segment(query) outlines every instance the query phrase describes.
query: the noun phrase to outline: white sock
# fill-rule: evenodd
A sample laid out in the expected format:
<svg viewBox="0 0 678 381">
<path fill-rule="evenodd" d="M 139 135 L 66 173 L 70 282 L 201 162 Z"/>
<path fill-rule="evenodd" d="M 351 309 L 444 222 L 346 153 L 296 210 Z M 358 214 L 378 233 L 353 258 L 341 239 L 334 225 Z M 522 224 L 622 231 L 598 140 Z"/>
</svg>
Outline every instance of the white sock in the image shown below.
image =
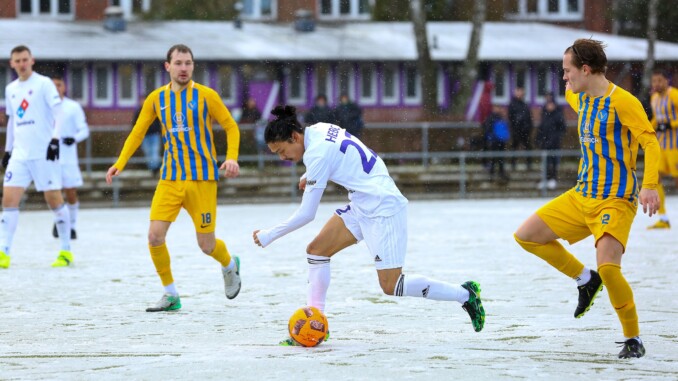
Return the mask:
<svg viewBox="0 0 678 381">
<path fill-rule="evenodd" d="M 307 259 L 309 267 L 308 276 L 308 287 L 307 304 L 317 308 L 324 313 L 327 292 L 330 282 L 330 258 L 328 257 L 307 254 Z"/>
<path fill-rule="evenodd" d="M 4 208 L 2 213 L 2 217 L 0 223 L 0 232 L 2 235 L 0 242 L 0 250 L 4 251 L 8 256 L 10 250 L 15 232 L 17 227 L 19 214 L 19 208 Z"/>
<path fill-rule="evenodd" d="M 223 267 L 225 266 L 221 266 L 222 268 L 222 270 L 226 270 L 226 271 L 230 270 L 234 268 L 236 263 L 231 256 L 231 259 L 228 265 L 229 266 Z"/>
<path fill-rule="evenodd" d="M 70 251 L 70 229 L 71 231 L 69 209 L 65 203 L 53 210 L 54 214 L 54 221 L 57 227 L 59 238 L 61 242 L 61 250 Z"/>
<path fill-rule="evenodd" d="M 427 277 L 415 274 L 401 274 L 394 291 L 394 296 L 404 296 L 421 297 L 434 300 L 451 301 L 457 301 L 462 304 L 469 300 L 469 291 L 459 285 L 456 285 L 427 278 Z"/>
<path fill-rule="evenodd" d="M 77 217 L 79 206 L 79 202 L 77 202 L 73 204 L 67 204 L 69 209 L 71 225 L 71 229 L 76 230 Z"/>
<path fill-rule="evenodd" d="M 165 291 L 165 292 L 170 294 L 173 296 L 178 296 L 178 292 L 174 283 L 172 283 L 164 287 Z"/>
<path fill-rule="evenodd" d="M 669 222 L 669 219 L 667 215 L 665 214 L 660 214 L 659 216 L 659 220 L 665 222 Z"/>
<path fill-rule="evenodd" d="M 581 286 L 587 283 L 588 283 L 591 278 L 591 270 L 586 267 L 584 267 L 584 268 L 580 274 L 575 278 L 574 278 L 578 286 Z"/>
</svg>

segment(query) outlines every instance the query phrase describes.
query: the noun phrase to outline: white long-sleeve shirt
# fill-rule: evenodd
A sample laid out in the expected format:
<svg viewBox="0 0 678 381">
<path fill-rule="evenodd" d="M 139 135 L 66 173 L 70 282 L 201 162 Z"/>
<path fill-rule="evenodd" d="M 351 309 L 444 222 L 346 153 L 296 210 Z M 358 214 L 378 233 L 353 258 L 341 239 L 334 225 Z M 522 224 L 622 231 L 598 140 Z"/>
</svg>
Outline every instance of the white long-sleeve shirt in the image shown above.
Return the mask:
<svg viewBox="0 0 678 381">
<path fill-rule="evenodd" d="M 366 218 L 394 215 L 407 204 L 407 200 L 401 193 L 390 176 L 382 159 L 355 137 L 335 125 L 324 123 L 318 123 L 305 129 L 304 138 L 305 151 L 303 157 L 303 161 L 306 167 L 306 186 L 301 205 L 293 215 L 285 221 L 269 229 L 261 230 L 256 236 L 264 247 L 276 239 L 307 224 L 314 219 L 323 193 L 329 180 L 347 189 L 352 208 L 358 214 Z"/>
<path fill-rule="evenodd" d="M 89 137 L 89 130 L 84 111 L 78 102 L 64 96 L 62 103 L 62 122 L 60 134 L 62 138 L 60 140 L 60 162 L 62 165 L 67 164 L 78 164 L 77 144 L 67 145 L 63 143 L 63 138 L 71 137 L 75 139 L 76 143 L 80 143 Z"/>
</svg>

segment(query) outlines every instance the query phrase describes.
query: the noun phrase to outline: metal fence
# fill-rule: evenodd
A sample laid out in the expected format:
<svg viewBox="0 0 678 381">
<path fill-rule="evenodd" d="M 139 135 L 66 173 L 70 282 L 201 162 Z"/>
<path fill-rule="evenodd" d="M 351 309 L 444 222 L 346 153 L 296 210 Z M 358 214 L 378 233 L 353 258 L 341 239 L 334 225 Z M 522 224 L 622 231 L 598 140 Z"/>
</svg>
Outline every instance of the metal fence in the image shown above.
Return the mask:
<svg viewBox="0 0 678 381">
<path fill-rule="evenodd" d="M 419 123 L 371 123 L 366 126 L 366 130 L 388 129 L 396 132 L 400 130 L 418 130 L 420 134 L 420 142 L 411 145 L 421 149 L 400 151 L 396 152 L 379 152 L 379 156 L 384 160 L 391 163 L 406 161 L 410 163 L 418 163 L 425 169 L 442 161 L 448 161 L 457 164 L 459 179 L 458 198 L 466 198 L 469 176 L 469 163 L 495 158 L 511 159 L 532 157 L 540 161 L 541 180 L 546 180 L 546 158 L 550 155 L 556 155 L 562 158 L 577 158 L 581 154 L 579 150 L 569 150 L 547 151 L 540 150 L 526 151 L 479 151 L 459 150 L 431 151 L 430 132 L 437 129 L 459 129 L 479 132 L 479 123 L 457 122 L 421 122 Z M 80 163 L 86 175 L 91 176 L 95 166 L 108 166 L 115 162 L 118 157 L 99 157 L 94 154 L 94 147 L 97 143 L 91 138 L 82 143 L 85 147 L 84 154 L 80 159 Z M 259 170 L 279 161 L 278 157 L 259 150 L 256 154 L 239 155 L 239 163 L 255 164 Z M 129 131 L 129 126 L 124 125 L 93 126 L 92 131 L 98 133 L 119 133 Z M 297 186 L 299 175 L 296 165 L 290 168 L 290 193 L 292 200 L 297 197 Z M 112 185 L 113 202 L 116 206 L 119 202 L 120 184 L 117 180 Z M 255 125 L 239 125 L 242 134 L 254 134 Z M 135 164 L 145 163 L 145 158 L 139 156 L 131 157 L 129 162 Z M 6 128 L 0 128 L 0 134 L 4 134 Z M 541 193 L 546 196 L 546 188 Z M 220 125 L 214 129 L 221 129 Z"/>
</svg>

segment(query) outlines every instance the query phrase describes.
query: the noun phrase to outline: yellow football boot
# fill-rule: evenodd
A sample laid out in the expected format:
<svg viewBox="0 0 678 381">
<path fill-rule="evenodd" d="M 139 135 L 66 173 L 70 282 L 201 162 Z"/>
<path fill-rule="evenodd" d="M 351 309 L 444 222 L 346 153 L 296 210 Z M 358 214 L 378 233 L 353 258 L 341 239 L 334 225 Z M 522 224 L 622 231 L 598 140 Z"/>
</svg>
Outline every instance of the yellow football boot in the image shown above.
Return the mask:
<svg viewBox="0 0 678 381">
<path fill-rule="evenodd" d="M 0 268 L 4 268 L 5 269 L 9 268 L 10 264 L 10 256 L 4 253 L 5 252 L 0 252 Z"/>
<path fill-rule="evenodd" d="M 52 263 L 51 267 L 66 267 L 71 265 L 73 261 L 73 255 L 70 251 L 62 250 L 61 250 L 56 260 Z"/>
<path fill-rule="evenodd" d="M 648 226 L 647 229 L 670 229 L 670 225 L 669 221 L 658 220 L 655 224 Z"/>
</svg>

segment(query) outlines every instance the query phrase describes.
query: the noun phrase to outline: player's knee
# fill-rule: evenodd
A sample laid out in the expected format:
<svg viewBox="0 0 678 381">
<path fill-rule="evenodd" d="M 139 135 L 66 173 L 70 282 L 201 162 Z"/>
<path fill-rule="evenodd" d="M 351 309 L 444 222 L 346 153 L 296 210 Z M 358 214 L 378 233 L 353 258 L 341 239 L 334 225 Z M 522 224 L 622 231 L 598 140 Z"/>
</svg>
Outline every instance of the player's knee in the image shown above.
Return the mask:
<svg viewBox="0 0 678 381">
<path fill-rule="evenodd" d="M 394 295 L 395 283 L 397 282 L 392 281 L 389 279 L 380 279 L 380 286 L 385 295 Z"/>
<path fill-rule="evenodd" d="M 148 238 L 149 245 L 154 247 L 162 245 L 165 241 L 165 237 L 164 236 L 151 231 L 149 231 Z"/>
<path fill-rule="evenodd" d="M 214 251 L 215 247 L 215 242 L 199 242 L 199 246 L 201 250 L 204 254 L 209 255 Z"/>
<path fill-rule="evenodd" d="M 321 249 L 318 244 L 317 244 L 314 239 L 314 241 L 313 241 L 307 245 L 306 252 L 307 254 L 318 255 L 322 255 L 322 253 L 320 251 Z"/>
</svg>

